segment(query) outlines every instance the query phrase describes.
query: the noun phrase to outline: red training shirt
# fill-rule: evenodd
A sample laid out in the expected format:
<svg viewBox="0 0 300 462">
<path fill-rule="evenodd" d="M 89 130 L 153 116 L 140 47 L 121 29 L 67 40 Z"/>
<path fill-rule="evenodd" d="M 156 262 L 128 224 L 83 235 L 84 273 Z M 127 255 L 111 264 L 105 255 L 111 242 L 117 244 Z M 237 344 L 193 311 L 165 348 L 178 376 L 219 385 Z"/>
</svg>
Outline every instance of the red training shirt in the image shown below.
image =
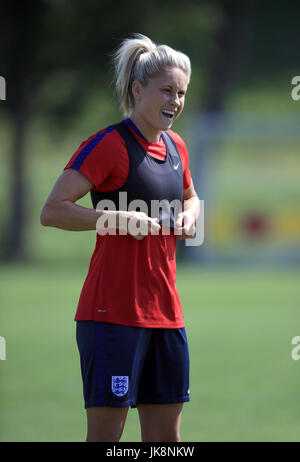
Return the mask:
<svg viewBox="0 0 300 462">
<path fill-rule="evenodd" d="M 172 231 L 170 235 L 148 235 L 139 241 L 130 235 L 97 235 L 95 249 L 91 259 L 87 276 L 83 285 L 76 313 L 75 320 L 90 320 L 108 322 L 124 325 L 154 328 L 177 328 L 184 327 L 182 309 L 176 285 L 176 237 Z M 87 177 L 93 184 L 95 190 L 106 191 L 119 189 L 125 182 L 129 171 L 129 160 L 125 142 L 116 130 L 110 131 L 104 129 L 85 140 L 73 155 L 64 169 L 75 168 Z M 182 162 L 183 172 L 183 188 L 187 189 L 191 183 L 191 175 L 189 169 L 188 151 L 181 137 L 173 131 L 167 130 L 176 144 Z M 166 150 L 162 137 L 158 143 L 149 143 L 131 122 L 130 128 L 147 153 L 158 159 L 165 160 Z"/>
</svg>

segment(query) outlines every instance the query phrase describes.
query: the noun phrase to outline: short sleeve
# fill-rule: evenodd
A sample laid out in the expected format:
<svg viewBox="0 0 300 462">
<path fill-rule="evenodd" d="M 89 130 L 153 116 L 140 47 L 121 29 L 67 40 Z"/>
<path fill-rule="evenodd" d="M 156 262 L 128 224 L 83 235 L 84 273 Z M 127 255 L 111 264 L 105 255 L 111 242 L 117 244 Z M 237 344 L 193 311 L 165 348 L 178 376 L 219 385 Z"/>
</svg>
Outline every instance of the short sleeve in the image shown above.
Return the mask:
<svg viewBox="0 0 300 462">
<path fill-rule="evenodd" d="M 96 133 L 83 142 L 71 157 L 64 170 L 71 168 L 79 171 L 87 177 L 93 184 L 94 188 L 98 188 L 110 175 L 116 164 L 117 164 L 120 153 L 124 148 L 121 138 L 114 128 L 110 127 Z"/>
</svg>

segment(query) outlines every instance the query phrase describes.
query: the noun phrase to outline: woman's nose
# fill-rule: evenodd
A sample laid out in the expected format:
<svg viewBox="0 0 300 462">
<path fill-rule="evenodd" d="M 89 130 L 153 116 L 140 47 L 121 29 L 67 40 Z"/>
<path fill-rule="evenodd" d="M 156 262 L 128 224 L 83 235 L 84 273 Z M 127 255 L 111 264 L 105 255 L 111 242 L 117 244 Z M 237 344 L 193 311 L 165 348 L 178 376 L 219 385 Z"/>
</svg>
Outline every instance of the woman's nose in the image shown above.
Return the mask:
<svg viewBox="0 0 300 462">
<path fill-rule="evenodd" d="M 178 94 L 176 93 L 177 94 L 173 94 L 172 97 L 171 101 L 177 108 L 180 104 L 180 100 Z"/>
</svg>

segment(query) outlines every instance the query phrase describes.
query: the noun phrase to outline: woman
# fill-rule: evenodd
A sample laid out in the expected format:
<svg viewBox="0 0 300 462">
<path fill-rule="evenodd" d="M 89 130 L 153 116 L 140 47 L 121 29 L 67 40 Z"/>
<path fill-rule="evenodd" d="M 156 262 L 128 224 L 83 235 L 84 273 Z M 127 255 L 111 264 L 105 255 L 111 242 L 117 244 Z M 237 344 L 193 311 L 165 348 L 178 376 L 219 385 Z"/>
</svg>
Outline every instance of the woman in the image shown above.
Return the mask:
<svg viewBox="0 0 300 462">
<path fill-rule="evenodd" d="M 42 210 L 41 224 L 68 230 L 98 230 L 96 245 L 81 293 L 75 318 L 77 340 L 80 356 L 88 428 L 86 441 L 120 441 L 129 406 L 138 408 L 141 427 L 142 441 L 180 441 L 180 421 L 183 403 L 189 400 L 189 355 L 181 306 L 175 283 L 176 277 L 175 255 L 177 238 L 184 239 L 193 237 L 200 204 L 194 189 L 188 165 L 188 154 L 183 140 L 170 128 L 182 111 L 191 73 L 190 61 L 187 56 L 164 45 L 156 46 L 149 38 L 137 33 L 131 38 L 125 39 L 114 55 L 116 86 L 122 109 L 127 118 L 120 123 L 99 131 L 81 144 L 68 163 L 55 185 Z M 90 191 L 94 209 L 79 206 L 75 202 Z M 169 206 L 155 215 L 150 213 L 153 200 L 165 201 Z M 147 212 L 126 207 L 137 200 L 146 205 Z M 176 215 L 170 204 L 174 199 L 185 206 Z M 122 193 L 127 200 L 126 206 L 119 205 Z M 169 219 L 169 226 L 164 219 L 165 211 Z"/>
</svg>

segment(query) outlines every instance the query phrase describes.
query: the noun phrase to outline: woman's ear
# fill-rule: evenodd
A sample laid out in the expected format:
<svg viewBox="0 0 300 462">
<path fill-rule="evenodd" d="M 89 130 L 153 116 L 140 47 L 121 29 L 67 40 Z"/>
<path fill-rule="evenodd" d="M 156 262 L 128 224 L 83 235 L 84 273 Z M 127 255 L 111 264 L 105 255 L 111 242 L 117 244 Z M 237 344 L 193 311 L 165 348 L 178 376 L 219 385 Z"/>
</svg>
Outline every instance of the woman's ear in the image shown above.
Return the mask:
<svg viewBox="0 0 300 462">
<path fill-rule="evenodd" d="M 134 80 L 132 84 L 132 94 L 134 98 L 135 101 L 139 101 L 141 97 L 142 92 L 142 88 L 141 84 L 138 80 Z"/>
</svg>

